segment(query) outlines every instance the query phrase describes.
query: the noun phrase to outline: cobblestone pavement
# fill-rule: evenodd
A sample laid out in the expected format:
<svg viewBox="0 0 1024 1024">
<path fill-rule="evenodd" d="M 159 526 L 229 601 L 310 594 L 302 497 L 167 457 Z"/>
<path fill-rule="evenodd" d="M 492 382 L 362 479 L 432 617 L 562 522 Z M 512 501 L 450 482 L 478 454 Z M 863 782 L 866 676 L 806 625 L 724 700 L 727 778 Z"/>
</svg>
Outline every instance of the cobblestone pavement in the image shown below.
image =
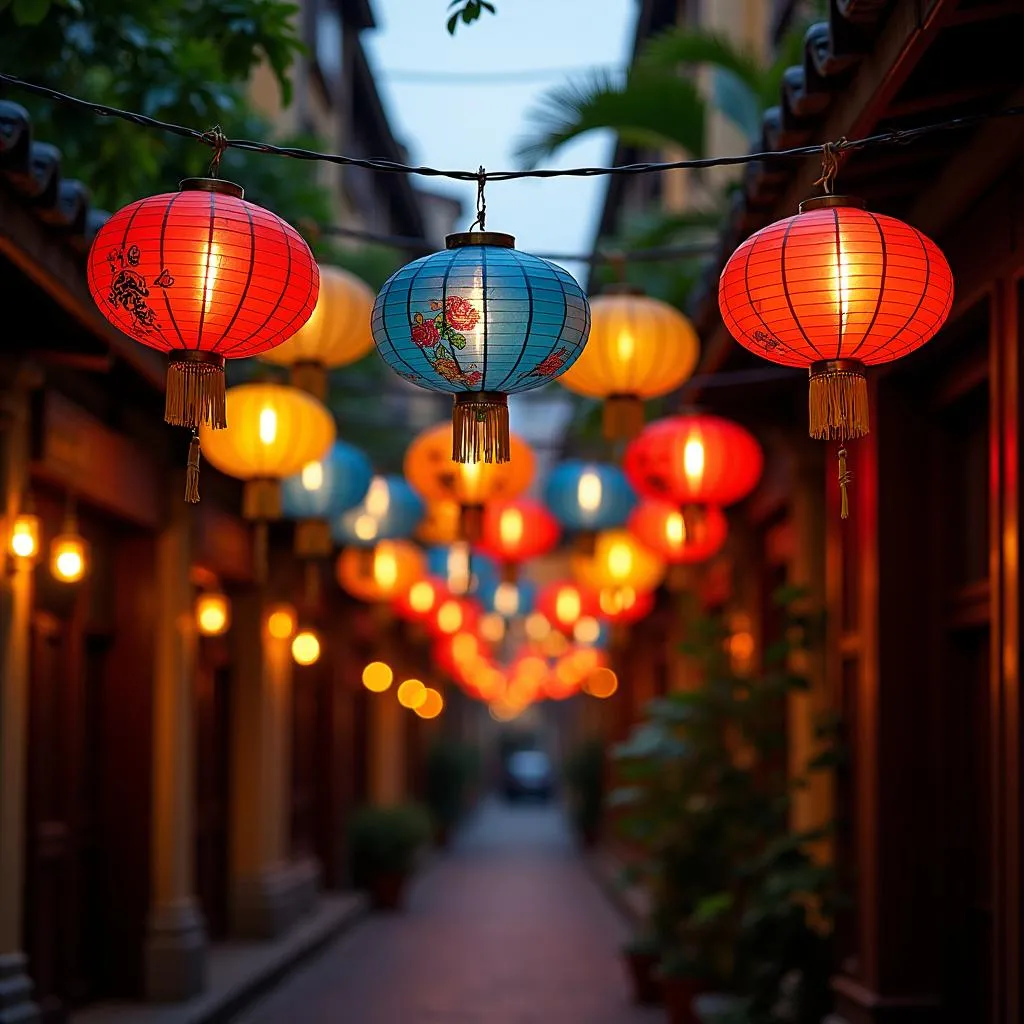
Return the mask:
<svg viewBox="0 0 1024 1024">
<path fill-rule="evenodd" d="M 617 950 L 626 928 L 581 863 L 560 813 L 553 807 L 509 807 L 488 802 L 451 850 L 435 859 L 415 883 L 405 913 L 371 916 L 286 980 L 240 1019 L 238 1024 L 544 1024 L 653 1024 L 664 1020 L 663 1011 L 632 1008 Z"/>
</svg>

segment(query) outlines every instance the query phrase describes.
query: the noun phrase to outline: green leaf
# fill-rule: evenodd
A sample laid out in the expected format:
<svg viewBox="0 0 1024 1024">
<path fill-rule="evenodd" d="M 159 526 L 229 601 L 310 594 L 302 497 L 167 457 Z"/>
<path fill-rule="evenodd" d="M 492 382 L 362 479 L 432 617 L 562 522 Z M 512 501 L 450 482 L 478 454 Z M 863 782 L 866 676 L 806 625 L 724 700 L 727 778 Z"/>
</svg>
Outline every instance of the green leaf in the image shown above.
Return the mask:
<svg viewBox="0 0 1024 1024">
<path fill-rule="evenodd" d="M 704 155 L 706 104 L 695 83 L 688 79 L 666 74 L 633 74 L 624 83 L 606 71 L 597 72 L 585 79 L 551 89 L 526 116 L 533 130 L 516 144 L 516 157 L 523 167 L 534 167 L 543 158 L 551 155 L 571 140 L 595 130 L 610 129 L 625 143 L 652 148 L 677 146 L 696 158 Z"/>
<path fill-rule="evenodd" d="M 454 35 L 459 21 L 459 14 L 457 13 L 450 16 L 447 21 L 447 30 L 450 35 Z M 458 3 L 458 0 L 454 1 Z"/>
<path fill-rule="evenodd" d="M 34 26 L 39 24 L 45 19 L 51 8 L 51 0 L 13 0 L 11 7 L 12 15 L 16 23 L 21 26 Z"/>
</svg>

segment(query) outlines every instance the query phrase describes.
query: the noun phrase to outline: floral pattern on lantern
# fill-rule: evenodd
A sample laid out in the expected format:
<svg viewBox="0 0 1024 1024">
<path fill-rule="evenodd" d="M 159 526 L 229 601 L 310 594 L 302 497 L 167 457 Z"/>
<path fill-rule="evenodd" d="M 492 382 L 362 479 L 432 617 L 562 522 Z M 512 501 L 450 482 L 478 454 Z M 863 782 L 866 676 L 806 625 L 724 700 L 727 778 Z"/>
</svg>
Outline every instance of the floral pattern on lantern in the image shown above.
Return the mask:
<svg viewBox="0 0 1024 1024">
<path fill-rule="evenodd" d="M 307 244 L 291 226 L 271 212 L 244 200 L 241 187 L 218 179 L 193 178 L 182 181 L 179 192 L 156 195 L 129 204 L 107 220 L 95 235 L 87 260 L 88 287 L 100 311 L 116 327 L 136 341 L 170 355 L 164 416 L 168 423 L 193 428 L 203 425 L 222 429 L 228 421 L 225 403 L 224 360 L 264 354 L 288 339 L 309 319 L 318 299 L 320 272 Z"/>
<path fill-rule="evenodd" d="M 590 327 L 589 302 L 577 282 L 559 266 L 515 249 L 512 236 L 484 231 L 448 235 L 446 250 L 414 261 L 398 270 L 383 286 L 374 304 L 371 325 L 378 352 L 394 372 L 419 387 L 454 394 L 452 460 L 459 462 L 506 463 L 510 458 L 507 395 L 540 387 L 569 368 L 585 346 Z"/>
</svg>

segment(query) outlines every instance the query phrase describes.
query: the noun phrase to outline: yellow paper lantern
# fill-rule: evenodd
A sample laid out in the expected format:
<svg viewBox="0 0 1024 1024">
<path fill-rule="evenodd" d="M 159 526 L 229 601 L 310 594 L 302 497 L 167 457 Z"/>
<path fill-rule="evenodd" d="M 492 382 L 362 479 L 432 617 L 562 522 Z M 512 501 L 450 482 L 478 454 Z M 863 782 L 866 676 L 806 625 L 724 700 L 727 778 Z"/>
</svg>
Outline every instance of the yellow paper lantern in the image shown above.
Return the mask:
<svg viewBox="0 0 1024 1024">
<path fill-rule="evenodd" d="M 327 390 L 327 370 L 349 364 L 359 359 L 373 348 L 370 319 L 375 296 L 371 289 L 359 278 L 345 270 L 331 266 L 320 266 L 320 295 L 310 319 L 289 339 L 281 345 L 262 354 L 261 358 L 274 364 L 291 367 L 293 385 L 323 400 Z"/>
<path fill-rule="evenodd" d="M 298 473 L 309 463 L 323 458 L 335 440 L 336 430 L 332 416 L 322 402 L 297 388 L 273 383 L 249 383 L 230 388 L 226 392 L 227 428 L 213 431 L 205 425 L 200 428 L 201 452 L 214 467 L 229 475 L 246 481 L 242 513 L 249 519 L 277 519 L 281 513 L 280 480 Z"/>
<path fill-rule="evenodd" d="M 571 567 L 576 580 L 584 586 L 596 589 L 629 587 L 637 591 L 651 591 L 661 583 L 666 571 L 666 565 L 660 557 L 645 547 L 628 530 L 609 530 L 599 533 L 596 538 L 594 554 L 590 555 L 579 553 L 572 555 Z"/>
<path fill-rule="evenodd" d="M 535 469 L 533 453 L 527 444 L 515 434 L 510 436 L 510 461 L 503 463 L 457 463 L 452 458 L 452 425 L 442 424 L 422 432 L 410 445 L 404 459 L 404 473 L 410 484 L 428 504 L 436 502 L 453 502 L 460 507 L 461 535 L 463 539 L 474 541 L 479 539 L 484 505 L 492 501 L 507 501 L 521 494 L 531 483 Z"/>
<path fill-rule="evenodd" d="M 426 560 L 421 550 L 410 542 L 402 540 L 388 540 L 379 542 L 372 550 L 372 557 L 367 559 L 365 550 L 350 548 L 343 549 L 336 563 L 336 574 L 340 586 L 354 597 L 369 603 L 376 603 L 390 601 L 403 594 L 426 574 Z"/>
<path fill-rule="evenodd" d="M 592 325 L 588 343 L 575 363 L 558 380 L 567 389 L 585 396 L 604 399 L 604 430 L 609 438 L 628 438 L 640 433 L 644 424 L 643 401 L 671 392 L 691 376 L 699 357 L 699 339 L 690 321 L 672 306 L 629 286 L 615 286 L 591 301 Z"/>
</svg>

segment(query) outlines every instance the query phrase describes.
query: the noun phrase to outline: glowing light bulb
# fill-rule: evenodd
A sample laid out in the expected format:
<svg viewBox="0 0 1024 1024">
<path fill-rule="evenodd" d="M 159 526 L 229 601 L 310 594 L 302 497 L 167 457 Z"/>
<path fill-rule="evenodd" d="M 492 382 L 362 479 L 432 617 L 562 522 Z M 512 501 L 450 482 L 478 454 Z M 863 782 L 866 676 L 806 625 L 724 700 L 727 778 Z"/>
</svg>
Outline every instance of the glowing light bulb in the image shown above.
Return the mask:
<svg viewBox="0 0 1024 1024">
<path fill-rule="evenodd" d="M 9 549 L 11 554 L 19 558 L 32 558 L 38 553 L 39 543 L 39 520 L 37 516 L 30 514 L 22 514 L 17 517 L 13 525 L 9 542 Z"/>
<path fill-rule="evenodd" d="M 461 480 L 462 497 L 471 504 L 477 499 L 479 493 L 482 473 L 482 463 L 456 463 Z"/>
<path fill-rule="evenodd" d="M 447 573 L 450 589 L 457 594 L 466 594 L 470 589 L 471 582 L 470 563 L 470 549 L 468 544 L 459 543 L 451 545 L 447 557 Z"/>
<path fill-rule="evenodd" d="M 614 542 L 608 552 L 607 560 L 608 569 L 612 576 L 618 579 L 625 579 L 632 573 L 634 560 L 633 553 L 629 545 L 623 542 Z"/>
<path fill-rule="evenodd" d="M 435 589 L 431 583 L 422 580 L 415 583 L 410 589 L 408 596 L 408 602 L 413 611 L 422 614 L 430 611 L 434 604 L 436 596 Z"/>
<path fill-rule="evenodd" d="M 378 547 L 375 553 L 373 570 L 375 583 L 383 590 L 390 590 L 395 586 L 398 576 L 398 564 L 394 552 L 384 547 Z"/>
<path fill-rule="evenodd" d="M 495 589 L 493 601 L 495 611 L 506 618 L 510 618 L 518 613 L 520 604 L 520 598 L 518 586 L 512 583 L 502 582 Z"/>
<path fill-rule="evenodd" d="M 267 620 L 267 629 L 270 636 L 276 639 L 286 639 L 291 636 L 295 629 L 295 616 L 293 610 L 286 606 L 280 606 L 269 613 Z"/>
<path fill-rule="evenodd" d="M 308 666 L 314 664 L 320 658 L 321 646 L 319 640 L 315 633 L 310 630 L 303 630 L 294 637 L 291 647 L 292 656 L 295 662 L 302 666 Z"/>
<path fill-rule="evenodd" d="M 472 661 L 479 653 L 479 642 L 473 634 L 465 632 L 460 632 L 452 639 L 452 655 L 457 663 Z"/>
<path fill-rule="evenodd" d="M 581 615 L 581 601 L 578 591 L 570 587 L 564 587 L 559 590 L 556 596 L 556 604 L 555 611 L 557 619 L 564 625 L 572 625 Z"/>
<path fill-rule="evenodd" d="M 590 616 L 585 616 L 578 619 L 575 624 L 573 630 L 573 636 L 576 642 L 583 644 L 591 644 L 597 641 L 600 635 L 600 624 L 598 620 Z"/>
<path fill-rule="evenodd" d="M 506 630 L 506 626 L 504 618 L 498 612 L 492 612 L 482 617 L 479 624 L 479 630 L 482 637 L 490 643 L 499 643 L 503 640 Z"/>
<path fill-rule="evenodd" d="M 415 679 L 407 679 L 399 685 L 397 693 L 399 703 L 406 708 L 416 709 L 426 701 L 426 688 L 422 681 Z"/>
<path fill-rule="evenodd" d="M 581 510 L 588 512 L 594 512 L 600 507 L 602 500 L 602 483 L 600 477 L 592 471 L 586 471 L 580 476 L 577 487 L 577 501 Z"/>
<path fill-rule="evenodd" d="M 222 635 L 228 628 L 230 624 L 230 606 L 228 600 L 224 594 L 213 592 L 200 594 L 195 603 L 195 613 L 197 628 L 202 635 L 211 636 Z"/>
<path fill-rule="evenodd" d="M 624 364 L 631 362 L 635 356 L 636 347 L 634 338 L 630 331 L 624 328 L 619 333 L 616 342 L 616 355 L 619 361 Z"/>
<path fill-rule="evenodd" d="M 366 513 L 370 516 L 380 519 L 388 513 L 390 502 L 390 493 L 389 486 L 385 478 L 378 476 L 372 480 L 364 502 Z"/>
<path fill-rule="evenodd" d="M 372 692 L 383 692 L 389 688 L 393 680 L 393 671 L 385 662 L 376 661 L 368 664 L 363 668 L 362 677 L 363 685 Z"/>
<path fill-rule="evenodd" d="M 684 518 L 680 512 L 672 512 L 667 517 L 665 521 L 665 538 L 668 544 L 678 548 L 684 545 L 686 540 L 686 530 Z"/>
<path fill-rule="evenodd" d="M 444 701 L 442 695 L 436 690 L 427 686 L 424 691 L 423 702 L 413 709 L 419 717 L 425 719 L 432 719 L 437 717 L 442 711 L 444 707 Z"/>
<path fill-rule="evenodd" d="M 524 628 L 528 639 L 535 641 L 542 641 L 551 631 L 551 626 L 546 616 L 539 612 L 535 612 L 526 617 Z"/>
<path fill-rule="evenodd" d="M 324 480 L 323 464 L 319 461 L 313 461 L 306 464 L 301 471 L 301 484 L 304 489 L 311 492 L 318 491 L 322 488 Z"/>
<path fill-rule="evenodd" d="M 51 546 L 50 561 L 51 571 L 55 578 L 63 582 L 73 583 L 82 579 L 86 570 L 86 557 L 85 540 L 75 533 L 68 533 L 54 539 Z"/>
<path fill-rule="evenodd" d="M 361 513 L 356 518 L 353 524 L 353 531 L 359 540 L 368 541 L 373 540 L 377 536 L 379 528 L 379 521 L 374 517 L 365 513 Z"/>
<path fill-rule="evenodd" d="M 447 600 L 438 608 L 437 621 L 438 630 L 446 634 L 452 634 L 458 632 L 462 625 L 464 618 L 461 606 L 457 601 Z"/>
<path fill-rule="evenodd" d="M 524 532 L 524 518 L 520 509 L 512 507 L 502 511 L 499 521 L 499 532 L 502 543 L 508 546 L 518 545 L 522 540 Z"/>
<path fill-rule="evenodd" d="M 278 426 L 278 418 L 276 410 L 268 406 L 260 410 L 258 430 L 260 442 L 265 445 L 269 445 L 274 444 L 277 438 Z"/>
<path fill-rule="evenodd" d="M 705 450 L 701 438 L 697 436 L 691 436 L 685 444 L 683 456 L 683 466 L 686 477 L 691 486 L 696 487 L 702 482 L 705 466 Z"/>
</svg>

